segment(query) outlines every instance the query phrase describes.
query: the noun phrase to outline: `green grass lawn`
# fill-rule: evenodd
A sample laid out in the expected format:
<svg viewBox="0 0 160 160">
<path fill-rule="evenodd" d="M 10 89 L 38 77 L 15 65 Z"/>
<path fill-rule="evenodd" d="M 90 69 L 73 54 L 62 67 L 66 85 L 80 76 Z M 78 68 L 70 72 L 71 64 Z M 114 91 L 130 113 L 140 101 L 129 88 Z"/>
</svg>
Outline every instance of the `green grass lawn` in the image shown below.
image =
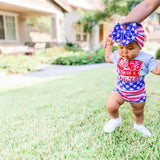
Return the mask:
<svg viewBox="0 0 160 160">
<path fill-rule="evenodd" d="M 142 159 L 147 160 L 156 159 L 154 160 L 160 159 L 160 106 L 160 77 L 150 74 L 146 77 L 146 85 L 148 96 L 145 111 L 145 118 L 144 123 L 153 135 L 151 138 L 143 136 L 133 129 L 134 120 L 129 102 L 122 105 L 120 109 L 120 113 L 123 118 L 121 126 L 112 133 L 108 134 L 104 133 L 103 128 L 104 124 L 110 119 L 106 110 L 106 103 L 109 95 L 113 88 L 116 79 L 113 72 L 113 66 L 110 67 L 91 70 L 58 77 L 46 82 L 29 87 L 1 92 L 0 97 L 0 159 L 19 160 L 29 160 L 33 159 L 37 160 L 42 159 L 53 160 L 57 159 L 61 160 L 65 159 L 70 160 L 97 160 L 108 159 L 112 160 L 127 159 Z"/>
</svg>

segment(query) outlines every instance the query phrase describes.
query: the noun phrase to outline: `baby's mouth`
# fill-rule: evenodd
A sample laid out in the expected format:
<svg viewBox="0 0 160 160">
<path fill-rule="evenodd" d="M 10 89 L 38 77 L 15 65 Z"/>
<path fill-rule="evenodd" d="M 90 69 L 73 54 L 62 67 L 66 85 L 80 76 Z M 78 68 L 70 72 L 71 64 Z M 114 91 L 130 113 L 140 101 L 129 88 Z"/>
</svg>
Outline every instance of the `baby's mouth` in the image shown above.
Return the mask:
<svg viewBox="0 0 160 160">
<path fill-rule="evenodd" d="M 128 59 L 130 58 L 127 56 L 123 56 L 123 58 Z"/>
</svg>

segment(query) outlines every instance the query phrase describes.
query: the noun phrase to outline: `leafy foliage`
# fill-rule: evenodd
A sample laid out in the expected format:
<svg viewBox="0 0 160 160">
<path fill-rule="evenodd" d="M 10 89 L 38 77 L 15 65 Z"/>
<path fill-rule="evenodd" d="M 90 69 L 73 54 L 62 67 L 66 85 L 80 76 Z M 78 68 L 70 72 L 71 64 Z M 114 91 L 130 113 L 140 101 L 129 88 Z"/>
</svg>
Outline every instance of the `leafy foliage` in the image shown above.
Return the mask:
<svg viewBox="0 0 160 160">
<path fill-rule="evenodd" d="M 50 62 L 53 64 L 69 65 L 80 65 L 89 64 L 100 63 L 105 62 L 104 56 L 105 52 L 105 51 L 102 47 L 102 49 L 100 49 L 94 52 L 95 53 L 89 52 L 81 52 L 80 54 L 76 55 L 69 56 L 65 57 L 60 57 L 55 60 L 56 61 Z"/>
<path fill-rule="evenodd" d="M 159 48 L 156 52 L 155 58 L 158 59 L 160 59 L 160 50 Z"/>
<path fill-rule="evenodd" d="M 114 0 L 103 0 L 104 2 L 105 7 L 104 11 L 99 11 L 93 12 L 89 11 L 84 13 L 82 11 L 81 13 L 81 17 L 77 24 L 79 24 L 83 25 L 84 29 L 84 33 L 85 32 L 91 33 L 94 26 L 95 25 L 101 20 L 105 20 L 106 17 L 109 17 L 113 15 L 114 14 L 124 15 L 124 16 L 128 14 L 132 8 L 142 1 L 143 0 L 126 0 L 118 0 L 120 1 Z"/>
<path fill-rule="evenodd" d="M 0 66 L 0 70 L 3 70 L 10 74 L 10 73 L 15 74 L 30 72 L 36 71 L 38 69 L 37 66 L 44 63 L 51 64 L 71 65 L 78 65 L 89 64 L 100 63 L 105 62 L 104 56 L 105 52 L 105 49 L 103 48 L 100 49 L 94 52 L 95 53 L 83 51 L 80 47 L 75 46 L 74 44 L 68 43 L 67 46 L 60 47 L 48 48 L 46 50 L 38 52 L 33 56 L 18 55 L 16 56 L 7 56 L 5 57 L 1 56 Z M 116 50 L 117 48 L 118 47 L 114 46 L 113 50 Z"/>
<path fill-rule="evenodd" d="M 102 20 L 102 19 L 104 20 L 106 16 L 106 13 L 104 12 L 98 12 L 100 11 L 95 12 L 87 11 L 88 12 L 83 13 L 85 12 L 81 12 L 81 17 L 77 23 L 77 24 L 82 25 L 83 25 L 83 28 L 84 32 L 88 33 L 86 32 L 91 33 L 92 31 L 92 29 L 95 25 L 96 24 L 100 21 L 98 20 Z"/>
<path fill-rule="evenodd" d="M 0 69 L 4 70 L 8 73 L 12 73 L 16 74 L 20 73 L 24 73 L 32 71 L 35 71 L 36 70 L 37 62 L 34 58 L 26 56 L 22 56 L 23 55 L 19 56 L 11 56 L 3 57 L 3 58 L 1 57 L 0 65 Z"/>
<path fill-rule="evenodd" d="M 114 0 L 103 0 L 104 2 L 105 7 L 105 11 L 103 12 L 107 13 L 107 15 L 106 13 L 107 17 L 114 15 L 112 14 L 117 14 L 125 16 L 130 12 L 132 8 L 142 1 L 142 0 L 119 0 L 120 1 Z"/>
<path fill-rule="evenodd" d="M 80 54 L 73 54 L 69 56 L 58 57 L 58 58 L 54 60 L 53 58 L 52 62 L 50 59 L 50 63 L 52 64 L 67 65 L 79 65 L 90 64 L 101 63 L 105 62 L 105 49 L 103 48 L 101 48 L 99 49 L 92 53 L 93 52 L 86 52 L 82 51 L 78 53 Z M 113 49 L 113 51 L 117 50 L 117 46 L 114 46 Z"/>
<path fill-rule="evenodd" d="M 67 51 L 78 52 L 79 51 L 83 51 L 81 47 L 74 44 L 70 42 L 67 42 L 65 48 Z"/>
</svg>

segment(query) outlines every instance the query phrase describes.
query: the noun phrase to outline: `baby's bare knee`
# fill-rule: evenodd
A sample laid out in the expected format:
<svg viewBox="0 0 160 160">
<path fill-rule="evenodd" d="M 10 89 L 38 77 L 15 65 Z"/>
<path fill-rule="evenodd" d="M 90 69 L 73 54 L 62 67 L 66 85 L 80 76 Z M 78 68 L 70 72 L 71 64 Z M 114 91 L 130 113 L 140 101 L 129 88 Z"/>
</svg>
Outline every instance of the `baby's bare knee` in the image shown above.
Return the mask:
<svg viewBox="0 0 160 160">
<path fill-rule="evenodd" d="M 133 110 L 133 112 L 135 115 L 136 116 L 143 116 L 143 112 L 144 114 L 143 109 L 138 109 L 140 110 Z"/>
<path fill-rule="evenodd" d="M 113 103 L 108 102 L 106 105 L 107 109 L 108 112 L 111 113 L 117 112 L 118 108 L 119 110 L 119 105 L 117 105 Z"/>
</svg>

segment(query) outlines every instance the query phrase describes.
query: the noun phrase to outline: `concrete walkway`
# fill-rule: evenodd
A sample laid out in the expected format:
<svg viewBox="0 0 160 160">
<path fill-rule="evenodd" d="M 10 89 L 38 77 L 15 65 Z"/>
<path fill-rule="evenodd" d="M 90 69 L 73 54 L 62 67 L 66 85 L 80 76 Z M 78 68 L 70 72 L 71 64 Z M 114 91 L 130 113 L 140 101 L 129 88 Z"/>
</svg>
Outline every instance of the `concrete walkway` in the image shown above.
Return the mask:
<svg viewBox="0 0 160 160">
<path fill-rule="evenodd" d="M 82 65 L 74 66 L 56 65 L 51 65 L 43 66 L 43 69 L 40 70 L 35 72 L 31 72 L 23 74 L 6 76 L 5 75 L 1 75 L 0 78 L 0 87 L 1 91 L 4 90 L 13 89 L 18 88 L 24 86 L 28 86 L 32 85 L 36 83 L 42 82 L 51 78 L 57 77 L 63 75 L 69 74 L 82 71 L 105 67 L 112 65 L 113 64 L 103 63 L 98 63 L 100 64 Z"/>
<path fill-rule="evenodd" d="M 106 63 L 101 63 L 97 64 L 83 65 L 77 65 L 71 66 L 73 65 L 68 66 L 64 65 L 49 65 L 44 68 L 42 68 L 44 69 L 36 72 L 31 72 L 24 74 L 23 74 L 20 76 L 28 77 L 45 78 L 53 77 L 63 75 L 69 74 L 71 73 L 83 71 L 97 68 L 105 67 L 110 65 L 112 64 Z"/>
</svg>

